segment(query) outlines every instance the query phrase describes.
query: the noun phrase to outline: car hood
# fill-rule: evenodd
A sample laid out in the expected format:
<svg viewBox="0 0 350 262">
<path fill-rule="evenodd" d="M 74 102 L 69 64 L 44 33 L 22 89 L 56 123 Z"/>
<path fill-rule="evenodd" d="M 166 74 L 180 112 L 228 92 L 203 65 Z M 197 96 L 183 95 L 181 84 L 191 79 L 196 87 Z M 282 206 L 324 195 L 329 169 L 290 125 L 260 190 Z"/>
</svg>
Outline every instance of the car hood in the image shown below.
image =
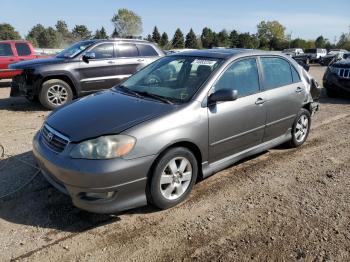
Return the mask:
<svg viewBox="0 0 350 262">
<path fill-rule="evenodd" d="M 23 69 L 32 68 L 37 66 L 53 64 L 61 63 L 66 61 L 68 59 L 63 58 L 51 57 L 50 58 L 34 59 L 20 62 L 9 65 L 9 68 L 12 69 Z"/>
<path fill-rule="evenodd" d="M 49 116 L 46 122 L 49 126 L 53 128 L 69 138 L 73 142 L 79 142 L 83 140 L 94 138 L 102 135 L 117 134 L 138 124 L 162 115 L 175 109 L 177 105 L 166 104 L 161 102 L 139 98 L 114 91 L 108 90 L 91 95 L 78 100 L 55 111 Z"/>
<path fill-rule="evenodd" d="M 348 59 L 345 59 L 341 60 L 332 64 L 332 67 L 346 68 L 350 68 L 350 60 Z"/>
</svg>

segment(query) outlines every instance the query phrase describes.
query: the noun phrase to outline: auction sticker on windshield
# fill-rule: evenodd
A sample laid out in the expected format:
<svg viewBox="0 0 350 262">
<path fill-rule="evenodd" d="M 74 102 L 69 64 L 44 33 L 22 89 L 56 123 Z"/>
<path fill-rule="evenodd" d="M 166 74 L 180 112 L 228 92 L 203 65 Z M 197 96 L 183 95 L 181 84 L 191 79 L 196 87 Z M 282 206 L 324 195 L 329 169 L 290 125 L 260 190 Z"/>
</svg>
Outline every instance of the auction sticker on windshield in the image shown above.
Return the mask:
<svg viewBox="0 0 350 262">
<path fill-rule="evenodd" d="M 200 59 L 196 59 L 191 63 L 194 65 L 205 65 L 212 66 L 216 64 L 217 62 L 216 60 L 212 60 Z"/>
</svg>

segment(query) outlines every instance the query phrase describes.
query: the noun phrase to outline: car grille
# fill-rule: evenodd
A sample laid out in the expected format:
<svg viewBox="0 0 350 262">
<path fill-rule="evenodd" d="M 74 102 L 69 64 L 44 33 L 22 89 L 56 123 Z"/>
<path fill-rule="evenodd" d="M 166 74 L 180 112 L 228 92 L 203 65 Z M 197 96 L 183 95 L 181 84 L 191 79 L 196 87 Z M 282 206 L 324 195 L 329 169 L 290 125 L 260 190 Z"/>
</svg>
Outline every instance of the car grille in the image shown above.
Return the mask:
<svg viewBox="0 0 350 262">
<path fill-rule="evenodd" d="M 350 68 L 336 68 L 338 69 L 337 74 L 339 77 L 343 78 L 350 79 Z"/>
<path fill-rule="evenodd" d="M 42 140 L 48 147 L 54 151 L 59 153 L 64 151 L 69 142 L 69 139 L 63 135 L 58 132 L 47 125 L 44 125 L 41 132 Z"/>
</svg>

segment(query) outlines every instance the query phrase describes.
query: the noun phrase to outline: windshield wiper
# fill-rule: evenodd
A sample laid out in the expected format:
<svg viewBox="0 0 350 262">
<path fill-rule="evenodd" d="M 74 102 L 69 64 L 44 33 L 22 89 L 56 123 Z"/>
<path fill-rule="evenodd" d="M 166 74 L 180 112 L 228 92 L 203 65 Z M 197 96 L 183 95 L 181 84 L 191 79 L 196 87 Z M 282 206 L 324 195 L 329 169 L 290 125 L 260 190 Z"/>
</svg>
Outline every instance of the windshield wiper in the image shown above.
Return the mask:
<svg viewBox="0 0 350 262">
<path fill-rule="evenodd" d="M 142 97 L 139 93 L 122 85 L 118 86 L 118 89 L 122 90 L 124 93 L 130 94 L 134 96 L 139 97 L 139 98 Z"/>
<path fill-rule="evenodd" d="M 164 102 L 168 104 L 174 104 L 173 102 L 166 98 L 162 96 L 151 93 L 146 92 L 142 91 L 143 92 L 139 91 L 134 91 L 136 92 L 140 95 L 147 97 L 148 97 Z"/>
</svg>

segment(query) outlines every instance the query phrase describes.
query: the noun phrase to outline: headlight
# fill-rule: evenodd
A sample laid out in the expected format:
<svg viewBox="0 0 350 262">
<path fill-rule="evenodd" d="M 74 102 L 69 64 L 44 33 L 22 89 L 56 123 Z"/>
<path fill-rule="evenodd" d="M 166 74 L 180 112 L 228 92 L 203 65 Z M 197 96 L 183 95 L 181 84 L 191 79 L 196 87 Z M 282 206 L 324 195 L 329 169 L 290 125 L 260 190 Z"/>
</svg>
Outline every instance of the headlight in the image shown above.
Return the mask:
<svg viewBox="0 0 350 262">
<path fill-rule="evenodd" d="M 330 72 L 335 73 L 333 74 L 337 74 L 339 69 L 335 67 L 331 66 L 329 68 Z"/>
<path fill-rule="evenodd" d="M 71 158 L 94 159 L 110 159 L 124 156 L 128 154 L 133 148 L 136 142 L 136 139 L 130 136 L 124 135 L 113 135 L 109 136 L 104 136 L 94 139 L 85 141 L 75 145 L 70 154 Z"/>
</svg>

